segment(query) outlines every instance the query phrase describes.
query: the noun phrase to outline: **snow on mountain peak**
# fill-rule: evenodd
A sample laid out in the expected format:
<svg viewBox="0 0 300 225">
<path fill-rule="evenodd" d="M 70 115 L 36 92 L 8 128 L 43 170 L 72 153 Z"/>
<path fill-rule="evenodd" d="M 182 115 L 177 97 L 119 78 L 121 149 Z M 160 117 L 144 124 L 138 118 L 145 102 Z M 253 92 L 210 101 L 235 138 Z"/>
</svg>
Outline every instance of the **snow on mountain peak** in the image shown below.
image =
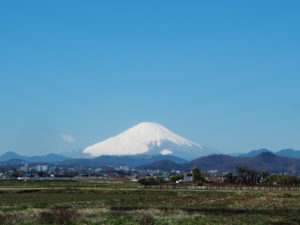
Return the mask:
<svg viewBox="0 0 300 225">
<path fill-rule="evenodd" d="M 116 136 L 90 146 L 84 149 L 84 153 L 87 153 L 93 156 L 110 155 L 125 155 L 148 154 L 172 154 L 184 158 L 192 158 L 197 155 L 201 155 L 204 147 L 198 144 L 188 140 L 172 132 L 163 126 L 157 123 L 153 122 L 142 122 L 135 126 Z M 193 155 L 193 157 L 189 157 L 189 153 Z M 166 148 L 168 152 L 164 151 Z"/>
<path fill-rule="evenodd" d="M 160 152 L 162 155 L 168 155 L 173 153 L 173 152 L 167 149 L 165 149 Z"/>
</svg>

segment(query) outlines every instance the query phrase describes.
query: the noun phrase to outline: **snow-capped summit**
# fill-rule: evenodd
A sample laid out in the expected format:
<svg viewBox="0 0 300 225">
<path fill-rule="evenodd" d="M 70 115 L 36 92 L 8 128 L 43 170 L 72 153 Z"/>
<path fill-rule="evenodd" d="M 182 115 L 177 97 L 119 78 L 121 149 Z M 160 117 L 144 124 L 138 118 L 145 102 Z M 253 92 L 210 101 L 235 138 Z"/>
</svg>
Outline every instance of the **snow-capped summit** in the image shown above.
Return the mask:
<svg viewBox="0 0 300 225">
<path fill-rule="evenodd" d="M 87 153 L 92 156 L 111 155 L 132 155 L 143 154 L 156 155 L 158 154 L 167 155 L 171 154 L 175 156 L 180 157 L 187 160 L 194 159 L 201 156 L 212 154 L 212 150 L 211 150 L 191 141 L 188 140 L 172 132 L 166 128 L 159 124 L 154 122 L 143 122 L 137 125 L 114 137 L 112 137 L 104 141 L 90 146 L 84 149 L 83 153 Z"/>
</svg>

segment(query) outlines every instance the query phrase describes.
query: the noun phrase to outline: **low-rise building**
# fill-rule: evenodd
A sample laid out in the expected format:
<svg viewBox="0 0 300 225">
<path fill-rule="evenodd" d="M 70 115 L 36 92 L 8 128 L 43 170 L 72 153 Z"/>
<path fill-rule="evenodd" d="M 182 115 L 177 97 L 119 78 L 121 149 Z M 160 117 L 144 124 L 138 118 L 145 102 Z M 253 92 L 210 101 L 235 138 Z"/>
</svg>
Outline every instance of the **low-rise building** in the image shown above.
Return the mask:
<svg viewBox="0 0 300 225">
<path fill-rule="evenodd" d="M 184 182 L 193 182 L 193 175 L 192 171 L 186 171 L 184 174 Z"/>
</svg>

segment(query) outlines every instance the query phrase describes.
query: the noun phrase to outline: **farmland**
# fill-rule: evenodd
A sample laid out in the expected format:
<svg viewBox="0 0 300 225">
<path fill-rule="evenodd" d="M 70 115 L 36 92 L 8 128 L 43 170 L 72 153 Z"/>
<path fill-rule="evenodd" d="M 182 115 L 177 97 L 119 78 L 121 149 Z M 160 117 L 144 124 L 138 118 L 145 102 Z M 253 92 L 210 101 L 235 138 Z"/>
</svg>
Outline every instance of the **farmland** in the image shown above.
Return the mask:
<svg viewBox="0 0 300 225">
<path fill-rule="evenodd" d="M 215 190 L 153 189 L 139 189 L 138 184 L 119 181 L 82 181 L 60 182 L 0 182 L 0 224 L 46 224 L 53 223 L 92 224 L 300 224 L 300 191 L 279 191 Z M 59 215 L 63 218 L 51 218 Z"/>
</svg>

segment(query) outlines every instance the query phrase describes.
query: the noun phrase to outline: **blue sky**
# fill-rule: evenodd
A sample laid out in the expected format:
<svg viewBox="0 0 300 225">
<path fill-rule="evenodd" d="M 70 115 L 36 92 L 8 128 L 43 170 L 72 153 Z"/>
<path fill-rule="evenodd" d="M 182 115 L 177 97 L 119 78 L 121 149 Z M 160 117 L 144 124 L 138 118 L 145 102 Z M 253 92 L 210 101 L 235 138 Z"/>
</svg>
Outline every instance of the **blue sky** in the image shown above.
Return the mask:
<svg viewBox="0 0 300 225">
<path fill-rule="evenodd" d="M 286 148 L 300 149 L 300 28 L 299 1 L 133 1 L 0 1 L 0 153 L 11 151 L 29 155 L 53 152 L 58 153 L 83 147 L 108 138 L 142 121 L 155 121 L 183 136 L 196 142 L 216 148 L 224 152 L 243 152 L 260 148 L 269 148 L 275 150 Z"/>
</svg>

